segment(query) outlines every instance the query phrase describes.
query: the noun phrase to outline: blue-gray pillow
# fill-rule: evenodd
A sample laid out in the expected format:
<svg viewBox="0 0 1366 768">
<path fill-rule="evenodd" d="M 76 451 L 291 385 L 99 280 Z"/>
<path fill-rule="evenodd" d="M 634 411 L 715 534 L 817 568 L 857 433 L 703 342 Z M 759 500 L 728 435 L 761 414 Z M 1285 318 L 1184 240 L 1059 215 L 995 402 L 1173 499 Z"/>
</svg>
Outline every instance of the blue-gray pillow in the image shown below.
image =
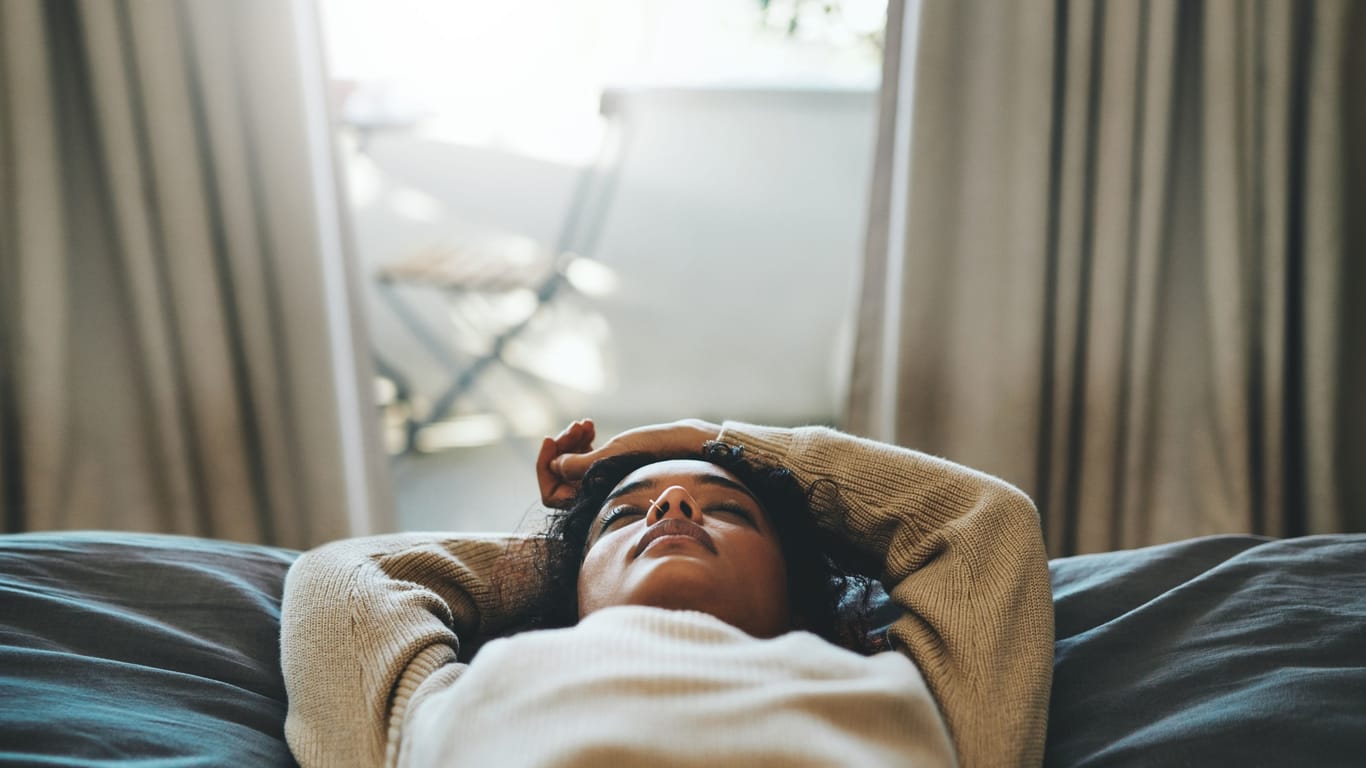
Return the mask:
<svg viewBox="0 0 1366 768">
<path fill-rule="evenodd" d="M 1276 540 L 1247 536 L 1217 536 L 1136 550 L 1058 559 L 1051 563 L 1056 615 L 1055 668 L 1045 766 L 1358 766 L 1366 764 L 1366 535 L 1338 535 Z"/>
<path fill-rule="evenodd" d="M 79 765 L 136 760 L 163 766 L 295 766 L 283 736 L 286 701 L 279 665 L 279 609 L 284 575 L 298 553 L 280 549 L 182 537 L 109 533 L 55 533 L 0 536 L 0 765 Z"/>
</svg>

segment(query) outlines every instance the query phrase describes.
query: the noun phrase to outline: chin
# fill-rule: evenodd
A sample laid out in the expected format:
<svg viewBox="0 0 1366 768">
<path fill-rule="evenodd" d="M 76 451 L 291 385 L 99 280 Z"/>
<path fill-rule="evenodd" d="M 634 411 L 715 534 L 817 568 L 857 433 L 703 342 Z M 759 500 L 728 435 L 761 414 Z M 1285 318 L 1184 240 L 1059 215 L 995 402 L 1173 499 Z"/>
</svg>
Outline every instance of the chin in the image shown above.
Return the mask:
<svg viewBox="0 0 1366 768">
<path fill-rule="evenodd" d="M 718 615 L 716 611 L 716 598 L 724 593 L 724 586 L 705 562 L 690 557 L 670 557 L 658 560 L 629 586 L 627 604 L 647 605 L 678 610 L 694 610 Z"/>
<path fill-rule="evenodd" d="M 671 555 L 663 557 L 636 560 L 627 570 L 609 574 L 601 574 L 594 584 L 595 588 L 580 592 L 580 606 L 585 615 L 599 609 L 619 605 L 639 605 L 680 610 L 693 610 L 717 615 L 717 598 L 726 594 L 725 580 L 714 569 L 714 563 L 685 555 Z"/>
</svg>

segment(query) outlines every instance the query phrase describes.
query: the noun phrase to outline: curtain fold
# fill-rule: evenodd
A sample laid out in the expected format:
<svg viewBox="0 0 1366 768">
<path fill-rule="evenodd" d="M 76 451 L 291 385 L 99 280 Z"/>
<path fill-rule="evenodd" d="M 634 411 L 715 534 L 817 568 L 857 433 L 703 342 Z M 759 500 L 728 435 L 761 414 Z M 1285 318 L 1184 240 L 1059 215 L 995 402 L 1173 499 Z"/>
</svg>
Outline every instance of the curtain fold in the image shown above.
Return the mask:
<svg viewBox="0 0 1366 768">
<path fill-rule="evenodd" d="M 1029 0 L 1012 4 L 928 1 L 891 4 L 876 177 L 848 418 L 848 428 L 941 454 L 1007 478 L 1037 499 L 1052 555 L 1138 546 L 1211 533 L 1245 531 L 1275 535 L 1366 529 L 1366 422 L 1361 404 L 1366 327 L 1351 298 L 1364 290 L 1360 212 L 1366 209 L 1359 172 L 1366 136 L 1363 7 L 1346 1 Z"/>
<path fill-rule="evenodd" d="M 370 381 L 362 320 L 352 311 L 352 287 L 336 230 L 340 227 L 322 93 L 324 84 L 312 7 L 304 2 L 14 0 L 0 5 L 0 226 L 0 478 L 5 504 L 4 530 L 106 528 L 171 532 L 300 547 L 389 527 L 388 494 L 366 382 Z"/>
</svg>

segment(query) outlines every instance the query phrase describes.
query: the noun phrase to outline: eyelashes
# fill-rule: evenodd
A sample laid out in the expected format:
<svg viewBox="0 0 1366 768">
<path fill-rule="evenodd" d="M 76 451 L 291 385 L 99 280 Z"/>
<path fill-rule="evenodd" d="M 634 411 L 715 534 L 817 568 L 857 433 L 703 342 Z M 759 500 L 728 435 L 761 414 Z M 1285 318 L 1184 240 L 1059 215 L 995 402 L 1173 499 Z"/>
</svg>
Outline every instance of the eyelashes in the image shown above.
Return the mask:
<svg viewBox="0 0 1366 768">
<path fill-rule="evenodd" d="M 645 517 L 645 511 L 637 507 L 626 505 L 622 505 L 614 508 L 605 515 L 599 526 L 599 532 L 605 532 L 620 520 L 631 517 Z"/>
<path fill-rule="evenodd" d="M 752 527 L 757 527 L 754 518 L 749 512 L 739 505 L 731 503 L 719 503 L 708 506 L 704 510 L 704 514 L 715 514 L 719 512 L 732 514 L 742 519 Z"/>
</svg>

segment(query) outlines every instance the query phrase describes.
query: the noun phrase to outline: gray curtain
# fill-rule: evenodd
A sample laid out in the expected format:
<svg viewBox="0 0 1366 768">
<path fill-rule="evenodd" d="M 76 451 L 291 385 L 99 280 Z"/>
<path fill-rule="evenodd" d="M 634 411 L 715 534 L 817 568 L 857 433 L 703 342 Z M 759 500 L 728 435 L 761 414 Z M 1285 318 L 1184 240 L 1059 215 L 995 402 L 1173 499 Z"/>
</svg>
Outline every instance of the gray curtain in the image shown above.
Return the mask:
<svg viewBox="0 0 1366 768">
<path fill-rule="evenodd" d="M 1366 4 L 1337 0 L 1214 0 L 909 1 L 891 5 L 876 174 L 848 417 L 854 431 L 935 452 L 1005 477 L 1037 499 L 1052 555 L 1130 547 L 1213 533 L 1246 531 L 1279 536 L 1366 528 L 1366 268 Z"/>
<path fill-rule="evenodd" d="M 345 259 L 323 96 L 324 81 L 312 7 L 296 0 L 5 0 L 0 5 L 0 483 L 4 531 L 92 528 L 171 532 L 302 547 L 338 537 L 387 527 L 387 490 L 373 423 L 363 324 L 351 311 L 353 287 Z"/>
</svg>

